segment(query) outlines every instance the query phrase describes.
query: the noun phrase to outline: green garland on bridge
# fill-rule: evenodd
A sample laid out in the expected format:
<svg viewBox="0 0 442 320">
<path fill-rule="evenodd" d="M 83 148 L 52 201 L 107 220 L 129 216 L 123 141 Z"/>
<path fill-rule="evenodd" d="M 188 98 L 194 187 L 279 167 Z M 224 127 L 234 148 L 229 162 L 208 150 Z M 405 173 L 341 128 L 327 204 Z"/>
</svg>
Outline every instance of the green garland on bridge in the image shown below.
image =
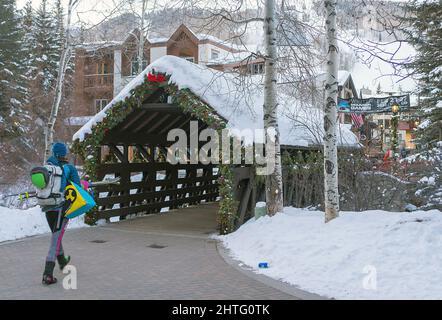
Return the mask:
<svg viewBox="0 0 442 320">
<path fill-rule="evenodd" d="M 169 82 L 169 77 L 163 74 L 157 73 L 153 72 L 147 75 L 143 83 L 132 90 L 130 95 L 123 100 L 118 102 L 111 108 L 106 111 L 106 117 L 100 122 L 93 126 L 91 134 L 88 134 L 82 142 L 78 140 L 74 141 L 72 151 L 80 156 L 84 161 L 84 170 L 90 180 L 97 180 L 97 171 L 99 163 L 99 150 L 103 139 L 110 130 L 120 123 L 134 110 L 142 105 L 143 101 L 160 88 L 164 89 L 166 93 L 172 97 L 172 102 L 180 107 L 184 112 L 189 113 L 207 124 L 212 128 L 217 130 L 220 137 L 222 129 L 226 128 L 227 122 L 218 115 L 205 103 L 188 89 L 180 89 L 174 84 Z M 218 218 L 219 229 L 221 234 L 226 234 L 234 230 L 234 223 L 236 219 L 238 204 L 234 199 L 233 192 L 233 173 L 231 165 L 223 164 L 222 165 L 220 160 L 219 173 L 219 192 L 221 197 Z M 97 220 L 97 209 L 88 213 L 85 218 L 85 222 L 89 224 L 94 224 Z"/>
</svg>

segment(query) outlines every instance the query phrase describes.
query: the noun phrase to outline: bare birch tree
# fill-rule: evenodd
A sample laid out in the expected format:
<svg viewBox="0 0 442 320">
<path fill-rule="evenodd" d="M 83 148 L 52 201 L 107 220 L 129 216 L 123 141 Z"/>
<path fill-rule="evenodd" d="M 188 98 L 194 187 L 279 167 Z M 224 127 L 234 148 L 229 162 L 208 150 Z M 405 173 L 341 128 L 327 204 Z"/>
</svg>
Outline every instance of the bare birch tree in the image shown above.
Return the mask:
<svg viewBox="0 0 442 320">
<path fill-rule="evenodd" d="M 143 71 L 144 51 L 145 33 L 144 29 L 145 17 L 146 6 L 147 0 L 142 0 L 142 9 L 141 13 L 140 30 L 139 38 L 138 51 L 138 55 L 137 59 L 138 63 L 138 73 L 140 73 Z"/>
<path fill-rule="evenodd" d="M 328 49 L 327 56 L 327 79 L 325 87 L 326 97 L 324 109 L 324 181 L 325 203 L 325 223 L 339 216 L 338 170 L 337 153 L 337 106 L 338 84 L 338 45 L 336 35 L 336 8 L 337 0 L 325 0 L 326 18 L 327 44 Z"/>
<path fill-rule="evenodd" d="M 49 156 L 54 137 L 54 129 L 63 93 L 65 75 L 67 66 L 72 54 L 72 47 L 70 31 L 72 13 L 74 9 L 78 4 L 80 0 L 69 0 L 68 6 L 65 39 L 64 44 L 60 58 L 58 69 L 58 73 L 56 86 L 54 99 L 52 105 L 50 117 L 45 132 L 45 148 L 44 157 L 43 161 L 45 161 Z"/>
<path fill-rule="evenodd" d="M 265 0 L 265 6 L 264 29 L 266 50 L 265 69 L 264 92 L 264 127 L 268 136 L 269 130 L 274 130 L 274 135 L 275 153 L 274 157 L 275 163 L 275 171 L 266 176 L 266 191 L 267 213 L 272 216 L 278 212 L 282 211 L 283 207 L 282 177 L 280 143 L 280 137 L 278 125 L 277 110 L 278 103 L 277 100 L 277 92 L 276 88 L 277 84 L 276 64 L 277 60 L 277 40 L 275 22 L 275 0 Z M 272 141 L 267 140 L 267 143 L 272 143 Z"/>
</svg>

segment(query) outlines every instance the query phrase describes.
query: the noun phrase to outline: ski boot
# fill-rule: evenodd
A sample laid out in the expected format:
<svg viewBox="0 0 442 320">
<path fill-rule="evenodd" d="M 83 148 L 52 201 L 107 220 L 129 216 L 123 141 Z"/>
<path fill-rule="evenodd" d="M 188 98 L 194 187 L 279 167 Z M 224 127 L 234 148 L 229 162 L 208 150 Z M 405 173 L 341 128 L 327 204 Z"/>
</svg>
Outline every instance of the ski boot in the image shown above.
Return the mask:
<svg viewBox="0 0 442 320">
<path fill-rule="evenodd" d="M 71 258 L 70 256 L 58 255 L 57 258 L 58 263 L 61 271 L 62 270 L 63 270 L 65 266 L 69 263 Z"/>
<path fill-rule="evenodd" d="M 55 284 L 57 281 L 57 280 L 53 275 L 53 271 L 55 266 L 55 262 L 50 261 L 46 261 L 45 268 L 43 275 L 42 284 L 47 285 Z"/>
</svg>

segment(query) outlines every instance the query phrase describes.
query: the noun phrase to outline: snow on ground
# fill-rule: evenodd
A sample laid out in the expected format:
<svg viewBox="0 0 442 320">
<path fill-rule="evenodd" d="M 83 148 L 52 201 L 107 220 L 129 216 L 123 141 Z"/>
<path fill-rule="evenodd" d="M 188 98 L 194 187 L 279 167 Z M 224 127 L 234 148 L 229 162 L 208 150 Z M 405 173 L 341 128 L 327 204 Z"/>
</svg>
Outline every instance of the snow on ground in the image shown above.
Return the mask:
<svg viewBox="0 0 442 320">
<path fill-rule="evenodd" d="M 267 216 L 256 219 L 252 219 L 235 232 L 229 235 L 219 237 L 234 257 L 252 268 L 257 272 L 295 285 L 310 292 L 339 299 L 442 299 L 442 213 L 437 210 L 408 213 L 396 213 L 381 211 L 351 212 L 343 212 L 340 217 L 325 225 L 323 212 L 291 208 L 285 208 L 283 212 L 271 218 Z M 269 269 L 258 269 L 259 262 L 269 262 Z"/>
<path fill-rule="evenodd" d="M 25 210 L 0 207 L 0 242 L 4 241 L 13 240 L 50 232 L 44 213 L 41 210 L 39 206 L 36 206 Z M 84 215 L 70 220 L 67 228 L 78 228 L 88 226 L 83 222 Z"/>
</svg>

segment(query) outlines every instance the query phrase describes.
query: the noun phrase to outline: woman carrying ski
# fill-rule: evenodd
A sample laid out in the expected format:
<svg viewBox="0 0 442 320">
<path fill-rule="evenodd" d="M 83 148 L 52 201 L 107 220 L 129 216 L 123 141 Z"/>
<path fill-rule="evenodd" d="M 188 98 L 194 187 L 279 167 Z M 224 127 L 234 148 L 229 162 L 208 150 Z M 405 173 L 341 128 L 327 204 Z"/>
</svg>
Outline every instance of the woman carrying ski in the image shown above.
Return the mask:
<svg viewBox="0 0 442 320">
<path fill-rule="evenodd" d="M 46 259 L 42 282 L 43 284 L 48 285 L 56 283 L 57 279 L 53 275 L 55 264 L 56 259 L 61 270 L 70 262 L 70 256 L 65 256 L 62 244 L 62 239 L 69 220 L 64 216 L 68 205 L 66 201 L 63 201 L 62 203 L 55 206 L 46 206 L 42 207 L 43 212 L 45 212 L 46 218 L 52 233 L 49 250 Z M 47 160 L 47 164 L 55 166 L 59 166 L 62 170 L 61 184 L 60 191 L 63 191 L 70 180 L 78 185 L 81 185 L 78 173 L 75 167 L 71 164 L 69 164 L 66 156 L 68 151 L 66 145 L 60 142 L 56 142 L 52 148 L 52 156 Z"/>
</svg>

